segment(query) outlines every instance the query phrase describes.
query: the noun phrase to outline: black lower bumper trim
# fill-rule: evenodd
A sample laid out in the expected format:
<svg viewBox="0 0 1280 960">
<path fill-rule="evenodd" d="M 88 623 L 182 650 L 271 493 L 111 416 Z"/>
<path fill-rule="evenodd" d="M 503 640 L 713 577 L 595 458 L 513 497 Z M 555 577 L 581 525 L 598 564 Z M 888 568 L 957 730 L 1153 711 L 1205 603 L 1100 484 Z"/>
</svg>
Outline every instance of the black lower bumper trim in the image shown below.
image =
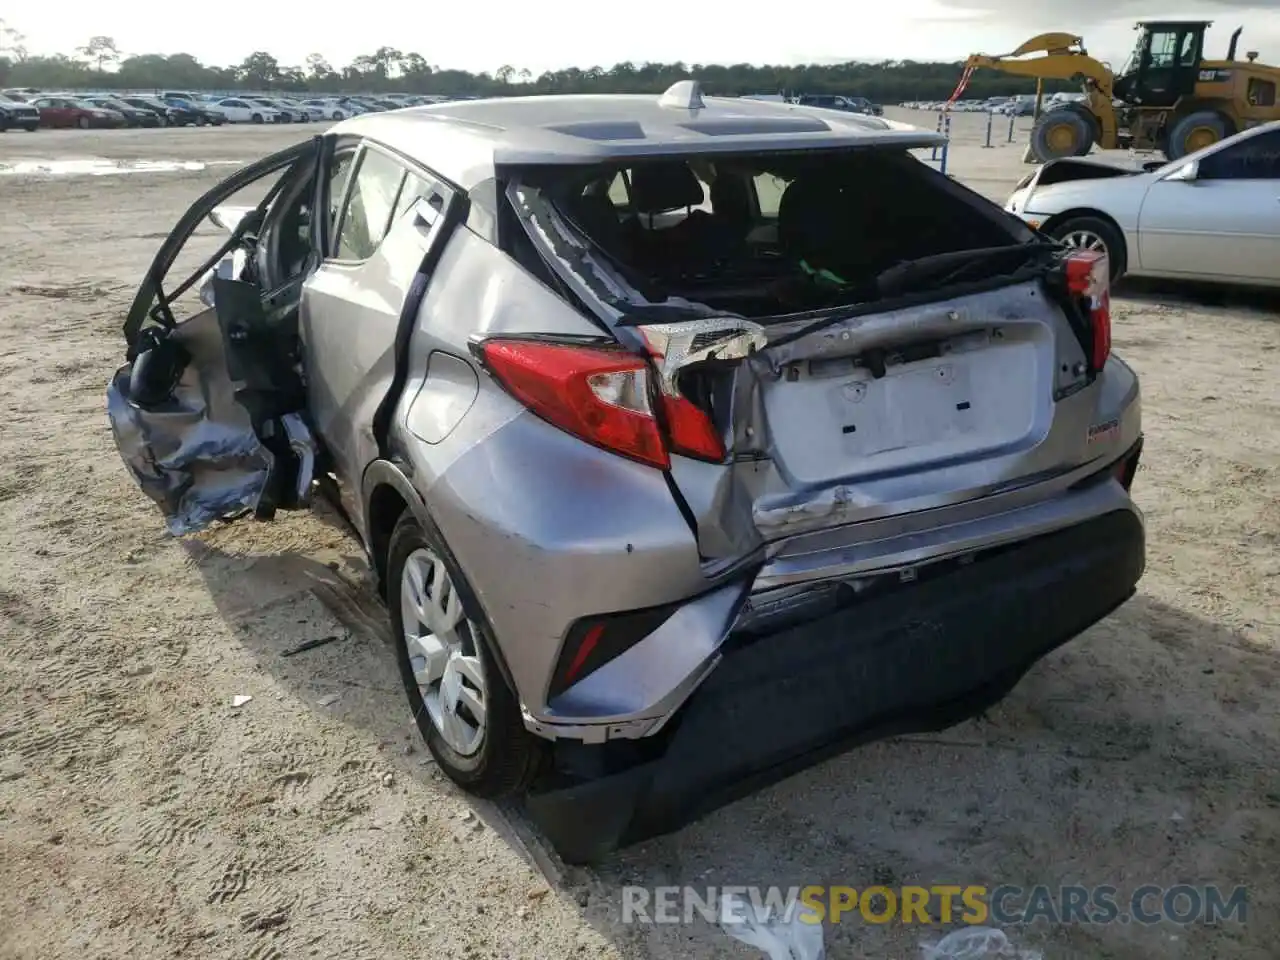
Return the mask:
<svg viewBox="0 0 1280 960">
<path fill-rule="evenodd" d="M 1122 510 L 1061 532 L 1040 537 L 902 590 L 869 600 L 820 619 L 740 645 L 728 641 L 722 662 L 672 722 L 669 743 L 660 758 L 617 774 L 527 796 L 527 811 L 566 863 L 597 861 L 619 847 L 674 830 L 727 803 L 857 745 L 889 736 L 943 729 L 975 715 L 1002 699 L 1038 660 L 1112 612 L 1132 595 L 1145 566 L 1145 534 L 1139 517 Z"/>
</svg>

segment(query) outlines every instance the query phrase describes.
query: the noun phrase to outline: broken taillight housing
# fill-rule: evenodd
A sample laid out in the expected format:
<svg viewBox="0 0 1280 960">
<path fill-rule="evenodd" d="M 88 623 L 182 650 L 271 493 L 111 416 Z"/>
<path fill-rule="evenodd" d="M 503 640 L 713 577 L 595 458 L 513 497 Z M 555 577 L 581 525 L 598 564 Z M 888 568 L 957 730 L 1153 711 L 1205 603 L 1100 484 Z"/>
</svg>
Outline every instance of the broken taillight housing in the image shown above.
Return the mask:
<svg viewBox="0 0 1280 960">
<path fill-rule="evenodd" d="M 1111 351 L 1110 280 L 1109 260 L 1104 252 L 1095 250 L 1074 250 L 1065 257 L 1065 269 L 1068 292 L 1081 303 L 1089 318 L 1092 336 L 1090 361 L 1094 371 L 1102 371 Z"/>
<path fill-rule="evenodd" d="M 646 359 L 616 347 L 535 340 L 495 339 L 481 342 L 476 349 L 485 367 L 506 390 L 536 415 L 564 431 L 603 449 L 664 470 L 670 467 L 670 451 L 717 460 L 724 459 L 723 445 L 707 414 L 685 397 L 661 395 L 661 423 L 655 415 L 649 363 Z"/>
</svg>

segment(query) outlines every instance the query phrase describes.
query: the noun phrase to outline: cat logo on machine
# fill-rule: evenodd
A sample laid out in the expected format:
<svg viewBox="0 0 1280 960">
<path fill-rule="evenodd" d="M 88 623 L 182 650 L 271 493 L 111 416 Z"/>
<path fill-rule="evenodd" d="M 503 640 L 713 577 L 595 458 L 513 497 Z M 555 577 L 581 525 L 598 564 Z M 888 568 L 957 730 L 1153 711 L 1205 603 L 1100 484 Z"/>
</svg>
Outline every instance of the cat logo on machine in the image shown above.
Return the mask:
<svg viewBox="0 0 1280 960">
<path fill-rule="evenodd" d="M 1222 69 L 1207 69 L 1199 71 L 1198 81 L 1207 83 L 1220 82 L 1225 82 L 1231 80 L 1231 71 Z"/>
</svg>

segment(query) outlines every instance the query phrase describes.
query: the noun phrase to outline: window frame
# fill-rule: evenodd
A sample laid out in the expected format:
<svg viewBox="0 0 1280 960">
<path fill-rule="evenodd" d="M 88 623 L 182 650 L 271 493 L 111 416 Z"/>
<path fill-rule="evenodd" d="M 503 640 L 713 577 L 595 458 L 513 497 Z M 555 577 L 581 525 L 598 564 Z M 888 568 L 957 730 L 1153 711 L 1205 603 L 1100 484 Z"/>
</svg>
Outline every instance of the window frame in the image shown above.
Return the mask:
<svg viewBox="0 0 1280 960">
<path fill-rule="evenodd" d="M 335 159 L 350 149 L 355 155 L 351 170 L 345 181 L 338 217 L 334 222 L 330 239 L 334 250 L 324 252 L 322 264 L 351 267 L 363 265 L 376 254 L 398 218 L 412 211 L 418 200 L 397 214 L 401 196 L 409 177 L 413 176 L 432 187 L 427 196 L 419 199 L 429 201 L 432 195 L 439 195 L 442 200 L 433 229 L 443 211 L 460 196 L 465 196 L 465 192 L 424 165 L 372 139 L 351 137 L 337 140 L 330 154 L 330 172 Z M 361 259 L 340 258 L 336 255 L 337 247 L 346 218 L 352 191 L 368 152 L 375 152 L 392 161 L 401 169 L 401 175 L 386 223 L 381 236 L 370 255 Z"/>
<path fill-rule="evenodd" d="M 1261 141 L 1265 141 L 1269 138 L 1274 139 L 1280 148 L 1280 130 L 1269 130 L 1229 146 L 1201 159 L 1198 165 L 1197 178 L 1210 182 L 1280 182 L 1280 150 L 1277 151 L 1278 157 L 1272 162 L 1276 164 L 1276 175 L 1267 177 L 1249 176 L 1228 176 L 1214 175 L 1214 165 L 1221 162 L 1229 165 L 1234 162 L 1230 155 L 1236 150 L 1247 151 Z"/>
</svg>

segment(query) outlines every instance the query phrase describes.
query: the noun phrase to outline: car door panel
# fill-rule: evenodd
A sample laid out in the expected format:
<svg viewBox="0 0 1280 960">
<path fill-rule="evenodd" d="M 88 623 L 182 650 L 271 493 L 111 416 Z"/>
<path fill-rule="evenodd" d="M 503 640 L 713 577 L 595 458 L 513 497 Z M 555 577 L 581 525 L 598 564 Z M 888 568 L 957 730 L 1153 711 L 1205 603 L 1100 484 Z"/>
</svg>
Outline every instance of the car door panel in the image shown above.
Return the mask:
<svg viewBox="0 0 1280 960">
<path fill-rule="evenodd" d="M 41 112 L 41 118 L 44 125 L 51 127 L 61 127 L 67 124 L 66 111 L 62 106 L 61 102 L 55 99 L 47 99 L 42 101 L 38 100 L 36 103 Z"/>
<path fill-rule="evenodd" d="M 387 209 L 389 226 L 374 250 L 361 261 L 326 260 L 304 284 L 301 317 L 301 334 L 308 377 L 308 404 L 317 432 L 330 456 L 344 505 L 358 515 L 358 482 L 368 464 L 381 455 L 381 433 L 386 429 L 385 412 L 404 378 L 401 359 L 404 355 L 405 333 L 423 293 L 422 273 L 446 228 L 446 212 L 457 199 L 448 187 L 420 174 L 402 177 Z M 350 224 L 351 208 L 371 155 L 387 159 L 390 155 L 367 148 L 357 162 L 337 228 L 336 249 L 345 252 L 342 237 Z M 422 202 L 400 203 L 404 189 L 424 191 Z"/>
<path fill-rule="evenodd" d="M 1270 133 L 1237 143 L 1216 154 L 1209 154 L 1198 161 L 1199 176 L 1189 179 L 1166 178 L 1155 183 L 1148 193 L 1139 217 L 1139 241 L 1143 273 L 1260 282 L 1280 281 L 1280 180 L 1275 153 L 1265 137 L 1280 139 L 1280 134 Z"/>
<path fill-rule="evenodd" d="M 1142 268 L 1146 274 L 1202 276 L 1244 279 L 1275 278 L 1280 257 L 1280 190 L 1274 182 L 1269 192 L 1264 181 L 1227 181 L 1197 182 L 1161 181 L 1152 187 L 1142 209 L 1139 226 Z"/>
<path fill-rule="evenodd" d="M 139 289 L 124 324 L 128 360 L 113 376 L 107 392 L 108 417 L 119 453 L 142 490 L 159 505 L 171 534 L 196 532 L 215 520 L 247 511 L 267 517 L 276 509 L 307 506 L 315 449 L 302 414 L 302 389 L 290 357 L 297 352 L 287 326 L 266 315 L 257 284 L 229 277 L 212 278 L 213 304 L 179 319 L 187 302 L 182 299 L 243 235 L 265 213 L 273 188 L 254 214 L 244 217 L 232 230 L 232 236 L 196 272 L 171 284 L 166 276 L 196 230 L 222 202 L 251 185 L 274 176 L 278 183 L 313 170 L 319 139 L 294 146 L 237 172 L 200 198 L 179 221 L 160 248 Z"/>
</svg>

